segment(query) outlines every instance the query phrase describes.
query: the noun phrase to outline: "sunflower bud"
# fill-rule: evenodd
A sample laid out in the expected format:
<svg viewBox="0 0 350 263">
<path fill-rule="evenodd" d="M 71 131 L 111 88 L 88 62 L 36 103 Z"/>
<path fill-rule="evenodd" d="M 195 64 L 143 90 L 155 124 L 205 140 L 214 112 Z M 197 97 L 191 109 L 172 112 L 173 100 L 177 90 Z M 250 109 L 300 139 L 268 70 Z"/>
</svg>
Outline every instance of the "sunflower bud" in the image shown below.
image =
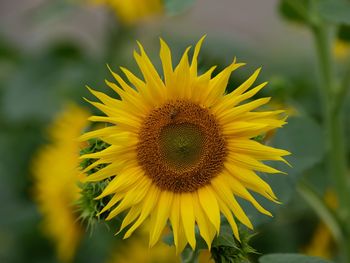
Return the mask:
<svg viewBox="0 0 350 263">
<path fill-rule="evenodd" d="M 100 195 L 103 191 L 110 180 L 106 179 L 98 182 L 80 182 L 79 186 L 81 190 L 80 193 L 80 197 L 76 203 L 80 215 L 79 218 L 83 221 L 87 223 L 88 227 L 92 227 L 97 220 L 103 219 L 103 215 L 100 214 L 102 210 L 105 206 L 109 199 L 110 198 L 105 198 L 96 200 L 96 197 Z M 82 150 L 80 154 L 85 154 L 97 152 L 107 148 L 110 145 L 100 140 L 97 139 L 88 141 L 88 146 Z M 84 159 L 80 164 L 82 171 L 87 170 L 85 169 L 94 165 L 95 161 L 94 159 Z M 88 175 L 94 173 L 106 166 L 105 164 L 96 165 L 96 166 L 90 170 L 85 173 Z"/>
</svg>

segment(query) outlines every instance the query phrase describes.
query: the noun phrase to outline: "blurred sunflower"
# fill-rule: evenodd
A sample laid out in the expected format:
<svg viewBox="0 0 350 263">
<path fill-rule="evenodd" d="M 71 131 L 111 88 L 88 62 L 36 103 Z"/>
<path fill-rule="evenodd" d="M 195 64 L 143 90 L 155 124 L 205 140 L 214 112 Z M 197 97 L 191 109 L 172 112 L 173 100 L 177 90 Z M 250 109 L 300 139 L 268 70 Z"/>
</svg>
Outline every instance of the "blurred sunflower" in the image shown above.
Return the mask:
<svg viewBox="0 0 350 263">
<path fill-rule="evenodd" d="M 80 234 L 81 230 L 75 214 L 76 207 L 72 204 L 78 199 L 80 190 L 76 183 L 81 179 L 79 168 L 79 154 L 81 143 L 77 139 L 87 124 L 88 113 L 84 110 L 74 105 L 69 105 L 62 114 L 58 117 L 50 128 L 50 143 L 41 149 L 35 159 L 33 164 L 34 190 L 35 199 L 43 216 L 43 227 L 45 232 L 55 243 L 58 257 L 60 261 L 67 262 L 72 260 L 80 239 Z"/>
<path fill-rule="evenodd" d="M 150 217 L 150 246 L 155 245 L 170 218 L 177 253 L 181 252 L 188 242 L 193 249 L 196 247 L 195 228 L 196 224 L 209 249 L 215 235 L 219 233 L 221 212 L 227 219 L 237 240 L 239 236 L 235 218 L 248 227 L 254 227 L 237 200 L 237 196 L 247 200 L 262 213 L 268 215 L 272 215 L 258 203 L 248 190 L 254 191 L 277 203 L 277 199 L 269 185 L 258 176 L 255 172 L 279 173 L 279 171 L 263 163 L 264 160 L 286 161 L 282 158 L 290 152 L 263 145 L 251 138 L 286 124 L 282 115 L 283 111 L 252 111 L 268 102 L 271 98 L 262 98 L 243 104 L 265 86 L 266 81 L 249 90 L 258 76 L 260 69 L 256 70 L 246 81 L 229 94 L 224 94 L 231 72 L 244 65 L 235 61 L 212 79 L 211 75 L 215 67 L 200 75 L 197 72 L 197 59 L 204 37 L 195 46 L 191 64 L 188 57 L 189 47 L 184 53 L 178 65 L 173 69 L 171 51 L 165 42 L 161 40 L 160 58 L 162 63 L 164 77 L 160 77 L 140 43 L 140 53 L 134 52 L 134 56 L 143 76 L 143 81 L 125 68 L 121 68 L 131 84 L 126 83 L 118 74 L 112 72 L 118 84 L 105 81 L 120 96 L 121 100 L 114 99 L 100 92 L 89 89 L 101 102 L 89 102 L 108 116 L 90 116 L 91 121 L 111 123 L 107 127 L 86 133 L 81 137 L 82 141 L 94 138 L 99 138 L 111 145 L 103 151 L 83 155 L 81 158 L 97 159 L 85 172 L 102 163 L 109 165 L 85 178 L 90 182 L 112 178 L 98 199 L 111 195 L 111 199 L 100 213 L 110 210 L 107 220 L 114 218 L 122 212 L 128 210 L 121 226 L 121 230 L 133 223 L 126 232 L 124 238 L 129 237 L 146 219 Z"/>
<path fill-rule="evenodd" d="M 96 3 L 104 4 L 112 9 L 120 19 L 122 23 L 127 24 L 133 24 L 146 18 L 159 14 L 163 12 L 163 0 L 95 0 Z"/>
<path fill-rule="evenodd" d="M 335 57 L 338 61 L 345 61 L 349 57 L 350 51 L 350 45 L 348 42 L 341 40 L 337 39 L 335 43 L 333 48 L 333 52 Z"/>
<path fill-rule="evenodd" d="M 131 262 L 154 263 L 179 263 L 180 259 L 174 256 L 175 252 L 175 248 L 164 243 L 159 243 L 151 249 L 146 245 L 145 241 L 147 238 L 147 233 L 149 230 L 149 226 L 143 226 L 138 233 L 131 238 L 126 242 L 117 245 L 112 254 L 110 260 L 107 261 L 107 263 L 127 263 Z"/>
</svg>

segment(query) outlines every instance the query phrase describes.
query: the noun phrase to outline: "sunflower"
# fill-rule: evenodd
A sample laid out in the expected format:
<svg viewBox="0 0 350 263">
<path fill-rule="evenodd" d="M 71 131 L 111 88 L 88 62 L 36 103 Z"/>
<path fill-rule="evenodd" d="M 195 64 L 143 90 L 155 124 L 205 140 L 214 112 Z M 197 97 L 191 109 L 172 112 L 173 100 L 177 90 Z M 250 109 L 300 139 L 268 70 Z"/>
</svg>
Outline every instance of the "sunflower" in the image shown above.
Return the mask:
<svg viewBox="0 0 350 263">
<path fill-rule="evenodd" d="M 163 12 L 163 5 L 162 0 L 95 0 L 95 2 L 105 4 L 113 10 L 119 18 L 122 23 L 127 24 L 133 24 L 148 17 L 153 16 L 159 14 Z"/>
<path fill-rule="evenodd" d="M 81 229 L 77 222 L 76 209 L 73 204 L 79 197 L 80 188 L 76 185 L 80 178 L 80 172 L 78 168 L 79 162 L 79 153 L 81 144 L 77 139 L 87 124 L 88 113 L 74 105 L 69 105 L 65 111 L 59 116 L 50 129 L 50 143 L 41 149 L 35 159 L 33 164 L 34 190 L 35 199 L 43 216 L 43 227 L 46 234 L 54 241 L 56 248 L 59 260 L 63 262 L 68 262 L 72 260 L 81 236 Z"/>
<path fill-rule="evenodd" d="M 261 98 L 243 104 L 265 86 L 266 82 L 249 89 L 258 76 L 260 69 L 256 70 L 246 81 L 229 94 L 225 93 L 229 78 L 233 71 L 245 64 L 234 61 L 229 66 L 212 78 L 213 67 L 201 75 L 197 71 L 197 59 L 204 37 L 196 44 L 191 62 L 188 55 L 190 47 L 186 49 L 178 65 L 173 69 L 171 52 L 167 44 L 161 39 L 160 58 L 162 63 L 163 77 L 159 75 L 140 43 L 140 52 L 134 52 L 134 57 L 143 75 L 142 80 L 125 68 L 121 68 L 129 82 L 110 70 L 118 84 L 106 81 L 107 85 L 120 95 L 120 100 L 112 98 L 100 92 L 88 88 L 101 102 L 89 102 L 107 115 L 105 116 L 92 116 L 89 120 L 110 123 L 107 127 L 81 135 L 81 141 L 97 137 L 111 145 L 108 148 L 99 152 L 84 155 L 80 158 L 91 158 L 96 160 L 85 172 L 100 164 L 108 164 L 106 167 L 88 176 L 85 180 L 90 182 L 110 179 L 109 184 L 98 198 L 110 196 L 110 201 L 101 212 L 109 211 L 107 221 L 126 211 L 120 231 L 130 225 L 124 237 L 129 237 L 146 219 L 150 219 L 150 246 L 156 244 L 169 219 L 174 236 L 174 242 L 178 252 L 181 252 L 188 242 L 194 250 L 196 245 L 195 228 L 197 226 L 209 249 L 214 236 L 220 233 L 220 214 L 226 217 L 236 238 L 240 240 L 236 219 L 251 229 L 253 225 L 236 198 L 242 198 L 248 201 L 261 213 L 271 216 L 270 212 L 263 208 L 252 195 L 250 191 L 256 192 L 272 201 L 278 202 L 270 186 L 258 176 L 255 172 L 279 173 L 279 171 L 263 163 L 264 160 L 285 161 L 282 156 L 289 155 L 287 151 L 262 145 L 253 138 L 286 123 L 282 111 L 252 111 L 268 102 L 271 98 Z"/>
</svg>

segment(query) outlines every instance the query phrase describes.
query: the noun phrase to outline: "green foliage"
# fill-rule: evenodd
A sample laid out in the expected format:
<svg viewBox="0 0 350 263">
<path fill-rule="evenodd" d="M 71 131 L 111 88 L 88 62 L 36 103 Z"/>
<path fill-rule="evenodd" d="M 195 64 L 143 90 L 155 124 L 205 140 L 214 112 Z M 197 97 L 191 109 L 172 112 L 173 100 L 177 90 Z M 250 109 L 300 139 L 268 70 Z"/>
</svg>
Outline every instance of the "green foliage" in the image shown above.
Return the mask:
<svg viewBox="0 0 350 263">
<path fill-rule="evenodd" d="M 327 21 L 336 24 L 343 24 L 350 25 L 350 2 L 344 1 L 326 0 L 322 0 L 324 1 L 319 1 L 318 6 L 318 11 L 322 18 L 323 18 Z"/>
<path fill-rule="evenodd" d="M 342 25 L 339 27 L 338 34 L 338 38 L 341 40 L 348 42 L 350 42 L 350 25 Z"/>
<path fill-rule="evenodd" d="M 195 0 L 164 0 L 164 4 L 166 12 L 171 15 L 175 15 L 183 12 L 189 8 L 194 4 Z"/>
<path fill-rule="evenodd" d="M 310 6 L 310 1 L 308 0 L 281 0 L 279 3 L 279 11 L 282 16 L 283 17 L 288 20 L 299 23 L 304 24 L 306 24 L 310 22 L 309 12 Z"/>
<path fill-rule="evenodd" d="M 279 9 L 280 13 L 285 19 L 302 24 L 314 25 L 318 23 L 319 21 L 324 20 L 324 21 L 336 24 L 343 24 L 350 25 L 350 3 L 346 1 L 324 0 L 317 0 L 313 1 L 307 0 L 281 0 L 279 4 Z"/>
<path fill-rule="evenodd" d="M 285 127 L 277 131 L 276 135 L 273 139 L 273 145 L 279 148 L 286 149 L 292 153 L 287 159 L 293 167 L 287 167 L 282 164 L 278 164 L 280 169 L 287 172 L 292 177 L 298 178 L 308 169 L 309 169 L 322 160 L 326 151 L 324 139 L 324 134 L 320 125 L 310 117 L 304 114 L 301 116 L 293 116 L 288 119 Z"/>
<path fill-rule="evenodd" d="M 216 238 L 214 240 L 212 244 L 211 254 L 216 263 L 249 263 L 249 254 L 256 253 L 255 249 L 250 246 L 249 243 L 250 239 L 255 235 L 252 235 L 243 231 L 240 231 L 240 235 L 241 241 L 237 241 L 232 234 L 231 229 L 227 226 L 222 227 L 220 235 Z"/>
<path fill-rule="evenodd" d="M 302 255 L 298 254 L 268 254 L 270 255 L 265 255 L 261 257 L 260 256 L 259 263 L 331 263 L 331 262 L 320 258 L 307 256 Z"/>
</svg>

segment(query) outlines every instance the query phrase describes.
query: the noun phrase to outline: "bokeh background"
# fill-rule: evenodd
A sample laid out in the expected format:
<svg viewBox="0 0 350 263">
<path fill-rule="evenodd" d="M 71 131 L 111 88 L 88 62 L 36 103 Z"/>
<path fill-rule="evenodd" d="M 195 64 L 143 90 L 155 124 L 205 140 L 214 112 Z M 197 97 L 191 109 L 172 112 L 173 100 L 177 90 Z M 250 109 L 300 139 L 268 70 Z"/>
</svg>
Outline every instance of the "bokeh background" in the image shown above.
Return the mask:
<svg viewBox="0 0 350 263">
<path fill-rule="evenodd" d="M 323 161 L 325 153 L 320 122 L 320 100 L 316 89 L 317 79 L 314 45 L 309 31 L 298 24 L 281 19 L 278 0 L 255 1 L 251 0 L 222 1 L 198 0 L 185 4 L 181 2 L 169 12 L 126 26 L 107 6 L 88 3 L 84 1 L 2 0 L 0 4 L 0 181 L 0 262 L 57 262 L 53 244 L 41 229 L 41 216 L 33 199 L 33 182 L 31 163 L 39 147 L 47 141 L 47 127 L 68 100 L 89 108 L 83 97 L 91 97 L 85 88 L 87 84 L 95 89 L 106 92 L 105 78 L 112 79 L 105 65 L 109 64 L 116 72 L 121 65 L 133 70 L 137 69 L 132 57 L 133 49 L 137 48 L 136 40 L 141 41 L 158 67 L 159 37 L 165 38 L 174 52 L 174 59 L 178 60 L 185 47 L 192 45 L 203 35 L 207 34 L 201 57 L 200 67 L 207 70 L 212 64 L 221 69 L 230 63 L 234 57 L 248 64 L 243 69 L 235 72 L 231 78 L 229 87 L 235 88 L 258 67 L 263 66 L 260 82 L 268 80 L 270 85 L 259 96 L 273 96 L 272 103 L 276 108 L 288 108 L 290 113 L 289 124 L 273 136 L 271 144 L 290 150 L 294 154 L 288 159 L 294 168 L 282 167 L 289 172 L 288 176 L 281 175 L 265 176 L 283 203 L 282 205 L 264 203 L 275 214 L 272 219 L 259 215 L 246 204 L 249 214 L 256 226 L 257 234 L 250 243 L 259 253 L 284 252 L 322 253 L 326 250 L 332 253 L 332 241 L 317 217 L 298 193 L 298 184 L 302 180 L 312 184 L 315 190 L 323 196 L 328 190 L 329 180 L 325 175 Z M 74 262 L 107 262 L 112 248 L 115 230 L 102 226 L 97 226 L 92 233 L 87 232 L 79 248 Z M 349 50 L 344 46 L 333 49 L 341 65 Z M 326 245 L 312 241 L 316 234 L 329 241 Z M 347 118 L 347 134 L 349 134 L 350 118 Z M 347 112 L 350 113 L 350 105 L 346 102 Z"/>
</svg>

